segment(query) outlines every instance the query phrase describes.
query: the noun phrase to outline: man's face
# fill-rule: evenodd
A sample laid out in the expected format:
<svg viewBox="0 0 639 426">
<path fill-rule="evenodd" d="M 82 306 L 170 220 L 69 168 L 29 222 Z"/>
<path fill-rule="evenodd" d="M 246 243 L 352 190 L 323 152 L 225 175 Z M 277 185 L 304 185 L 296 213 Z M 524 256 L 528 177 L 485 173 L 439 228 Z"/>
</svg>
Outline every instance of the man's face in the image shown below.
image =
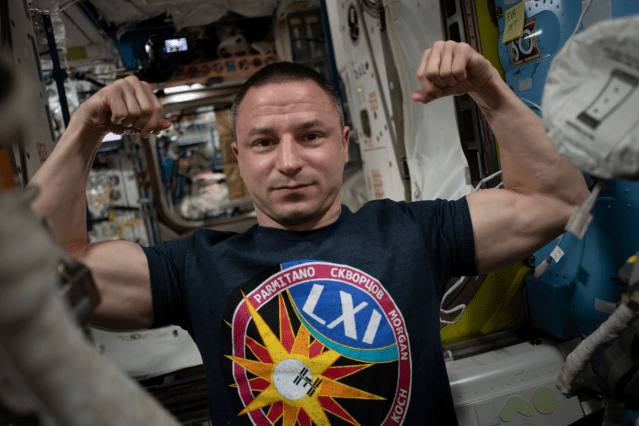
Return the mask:
<svg viewBox="0 0 639 426">
<path fill-rule="evenodd" d="M 239 107 L 236 120 L 237 140 L 232 145 L 237 157 L 241 175 L 253 200 L 259 223 L 264 226 L 301 230 L 312 229 L 327 225 L 336 220 L 341 211 L 340 193 L 344 166 L 348 160 L 348 127 L 341 128 L 338 114 L 326 93 L 312 80 L 263 85 L 249 89 Z"/>
</svg>

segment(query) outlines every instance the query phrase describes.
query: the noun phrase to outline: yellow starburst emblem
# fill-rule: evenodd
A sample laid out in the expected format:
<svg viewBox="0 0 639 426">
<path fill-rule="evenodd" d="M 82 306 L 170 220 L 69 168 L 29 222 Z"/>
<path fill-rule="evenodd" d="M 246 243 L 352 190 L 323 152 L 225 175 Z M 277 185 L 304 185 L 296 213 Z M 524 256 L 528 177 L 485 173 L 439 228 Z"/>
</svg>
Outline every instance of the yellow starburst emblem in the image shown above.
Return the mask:
<svg viewBox="0 0 639 426">
<path fill-rule="evenodd" d="M 282 418 L 283 426 L 294 426 L 297 422 L 300 426 L 321 425 L 329 425 L 328 412 L 354 425 L 360 425 L 334 398 L 342 398 L 373 400 L 386 399 L 339 382 L 339 379 L 349 376 L 367 368 L 372 364 L 344 366 L 333 366 L 341 356 L 338 352 L 326 347 L 318 340 L 311 341 L 311 335 L 306 327 L 302 323 L 295 335 L 281 292 L 278 296 L 280 321 L 280 338 L 273 332 L 248 299 L 244 296 L 245 301 L 262 340 L 262 344 L 247 336 L 246 344 L 258 360 L 254 360 L 231 356 L 226 356 L 247 371 L 256 376 L 248 381 L 252 390 L 260 393 L 238 414 L 241 416 L 255 410 L 268 408 L 267 417 L 274 423 Z"/>
</svg>

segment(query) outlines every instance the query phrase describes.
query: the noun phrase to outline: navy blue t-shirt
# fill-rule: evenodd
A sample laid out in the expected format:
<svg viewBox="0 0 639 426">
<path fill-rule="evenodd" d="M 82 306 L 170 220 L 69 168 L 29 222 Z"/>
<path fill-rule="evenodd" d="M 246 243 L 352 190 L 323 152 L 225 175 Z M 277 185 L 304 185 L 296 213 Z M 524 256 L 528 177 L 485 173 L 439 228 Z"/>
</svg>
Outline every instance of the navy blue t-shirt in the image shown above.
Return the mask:
<svg viewBox="0 0 639 426">
<path fill-rule="evenodd" d="M 212 424 L 255 425 L 286 424 L 309 424 L 412 425 L 457 425 L 440 340 L 439 307 L 449 277 L 475 274 L 473 232 L 466 198 L 456 201 L 395 202 L 388 200 L 369 202 L 354 214 L 343 205 L 340 218 L 331 225 L 315 230 L 299 232 L 256 226 L 241 234 L 199 230 L 186 240 L 169 242 L 144 250 L 148 258 L 156 326 L 175 324 L 187 330 L 196 342 L 204 362 Z"/>
</svg>

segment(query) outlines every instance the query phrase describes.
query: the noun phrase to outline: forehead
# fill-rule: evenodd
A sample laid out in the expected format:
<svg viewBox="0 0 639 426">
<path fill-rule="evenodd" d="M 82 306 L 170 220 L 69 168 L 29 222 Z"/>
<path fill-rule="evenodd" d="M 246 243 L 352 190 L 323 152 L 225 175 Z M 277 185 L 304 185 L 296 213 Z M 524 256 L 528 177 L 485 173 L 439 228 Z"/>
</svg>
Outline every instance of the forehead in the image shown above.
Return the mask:
<svg viewBox="0 0 639 426">
<path fill-rule="evenodd" d="M 329 95 L 316 83 L 311 80 L 302 80 L 280 83 L 271 83 L 249 89 L 239 106 L 237 116 L 238 133 L 241 128 L 251 127 L 271 118 L 299 117 L 312 115 L 316 118 L 323 118 L 328 121 L 335 119 L 339 122 L 339 116 Z"/>
</svg>

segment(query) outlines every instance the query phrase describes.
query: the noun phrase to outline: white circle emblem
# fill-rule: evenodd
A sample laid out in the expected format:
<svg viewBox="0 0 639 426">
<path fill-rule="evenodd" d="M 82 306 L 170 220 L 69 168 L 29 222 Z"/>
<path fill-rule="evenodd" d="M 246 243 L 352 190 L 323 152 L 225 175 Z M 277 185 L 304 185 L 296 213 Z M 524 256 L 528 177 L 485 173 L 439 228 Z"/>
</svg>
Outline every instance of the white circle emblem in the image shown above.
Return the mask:
<svg viewBox="0 0 639 426">
<path fill-rule="evenodd" d="M 280 395 L 290 400 L 298 400 L 308 395 L 310 391 L 314 388 L 313 383 L 313 376 L 308 367 L 301 361 L 294 359 L 285 359 L 277 364 L 273 371 L 273 382 Z"/>
</svg>

